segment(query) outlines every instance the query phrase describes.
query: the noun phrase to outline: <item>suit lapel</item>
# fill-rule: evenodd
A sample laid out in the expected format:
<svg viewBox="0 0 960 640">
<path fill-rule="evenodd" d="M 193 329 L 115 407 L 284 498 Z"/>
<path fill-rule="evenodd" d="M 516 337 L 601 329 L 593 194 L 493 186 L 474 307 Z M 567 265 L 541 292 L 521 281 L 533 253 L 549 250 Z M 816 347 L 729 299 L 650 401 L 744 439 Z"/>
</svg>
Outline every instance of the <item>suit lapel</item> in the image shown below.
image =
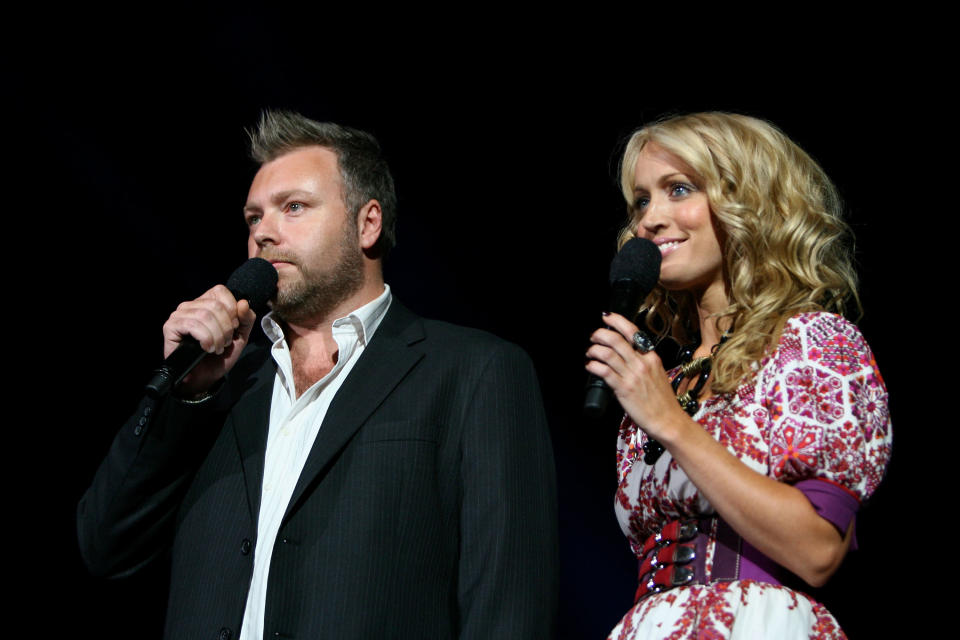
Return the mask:
<svg viewBox="0 0 960 640">
<path fill-rule="evenodd" d="M 260 503 L 265 454 L 276 368 L 268 347 L 265 360 L 252 376 L 245 380 L 247 389 L 237 391 L 243 394 L 232 410 L 232 419 L 243 471 L 251 517 L 256 528 Z"/>
<path fill-rule="evenodd" d="M 422 352 L 413 346 L 424 338 L 422 322 L 394 298 L 382 323 L 331 403 L 301 474 L 284 516 L 284 521 L 296 507 L 303 494 L 334 457 L 345 445 L 423 356 Z"/>
</svg>

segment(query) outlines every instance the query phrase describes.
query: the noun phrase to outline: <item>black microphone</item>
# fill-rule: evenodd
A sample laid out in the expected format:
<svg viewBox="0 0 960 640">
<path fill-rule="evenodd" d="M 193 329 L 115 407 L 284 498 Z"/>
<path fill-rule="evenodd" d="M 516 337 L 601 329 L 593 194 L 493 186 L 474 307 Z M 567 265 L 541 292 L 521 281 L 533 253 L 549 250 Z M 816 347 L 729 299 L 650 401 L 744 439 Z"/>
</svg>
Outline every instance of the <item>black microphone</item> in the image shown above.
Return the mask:
<svg viewBox="0 0 960 640">
<path fill-rule="evenodd" d="M 641 303 L 657 283 L 659 276 L 661 260 L 660 250 L 652 241 L 642 238 L 634 238 L 627 242 L 612 260 L 610 271 L 610 283 L 611 287 L 609 311 L 620 314 L 630 320 L 634 318 Z M 590 418 L 598 418 L 605 412 L 610 396 L 610 389 L 602 379 L 589 373 L 583 413 Z"/>
<path fill-rule="evenodd" d="M 266 310 L 268 301 L 276 295 L 278 278 L 278 273 L 271 263 L 261 258 L 251 258 L 236 269 L 227 281 L 226 286 L 237 300 L 246 299 L 257 315 Z M 189 335 L 184 337 L 181 343 L 164 361 L 147 384 L 146 391 L 149 396 L 158 398 L 166 394 L 184 378 L 207 354 L 196 339 Z"/>
</svg>

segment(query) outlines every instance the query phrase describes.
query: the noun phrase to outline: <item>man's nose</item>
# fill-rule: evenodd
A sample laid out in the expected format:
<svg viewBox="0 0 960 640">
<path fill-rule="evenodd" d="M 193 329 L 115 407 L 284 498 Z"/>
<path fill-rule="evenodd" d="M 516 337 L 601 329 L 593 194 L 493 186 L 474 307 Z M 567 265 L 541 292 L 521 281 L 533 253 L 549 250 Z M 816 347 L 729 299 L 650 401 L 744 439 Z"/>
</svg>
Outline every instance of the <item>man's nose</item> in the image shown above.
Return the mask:
<svg viewBox="0 0 960 640">
<path fill-rule="evenodd" d="M 278 232 L 276 215 L 269 213 L 264 213 L 260 218 L 259 222 L 253 227 L 251 236 L 257 245 L 261 247 L 268 244 L 277 244 L 278 238 Z"/>
</svg>

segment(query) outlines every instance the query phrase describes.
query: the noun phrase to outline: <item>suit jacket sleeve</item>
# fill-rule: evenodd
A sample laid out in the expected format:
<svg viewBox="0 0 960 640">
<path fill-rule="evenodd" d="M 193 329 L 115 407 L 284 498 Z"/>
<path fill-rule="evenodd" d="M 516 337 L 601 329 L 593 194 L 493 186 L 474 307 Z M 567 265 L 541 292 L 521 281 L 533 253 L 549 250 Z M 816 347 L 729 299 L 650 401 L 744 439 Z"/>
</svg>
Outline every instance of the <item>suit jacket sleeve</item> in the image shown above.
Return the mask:
<svg viewBox="0 0 960 640">
<path fill-rule="evenodd" d="M 502 347 L 491 354 L 470 400 L 464 408 L 462 443 L 462 495 L 460 564 L 458 585 L 461 619 L 460 639 L 517 638 L 552 638 L 557 596 L 557 523 L 555 473 L 552 449 L 535 371 L 526 353 L 511 344 L 501 343 Z"/>
<path fill-rule="evenodd" d="M 99 467 L 89 488 L 79 502 L 77 513 L 78 539 L 82 558 L 88 569 L 94 576 L 121 577 L 134 573 L 170 548 L 181 503 L 196 473 L 218 436 L 227 414 L 247 386 L 250 378 L 260 370 L 269 355 L 269 350 L 251 343 L 233 369 L 224 380 L 213 397 L 201 403 L 188 403 L 169 396 L 158 401 L 144 396 L 135 412 L 117 434 L 106 457 Z"/>
<path fill-rule="evenodd" d="M 117 434 L 90 487 L 81 499 L 77 512 L 78 538 L 82 557 L 91 574 L 99 576 L 118 577 L 132 574 L 165 551 L 171 543 L 175 518 L 181 500 L 193 475 L 217 434 L 214 424 L 222 417 L 213 400 L 195 406 L 171 398 L 160 402 L 144 397 L 137 410 Z"/>
<path fill-rule="evenodd" d="M 169 396 L 158 401 L 144 396 L 135 412 L 117 434 L 106 457 L 99 467 L 89 488 L 79 502 L 77 513 L 78 539 L 82 558 L 88 569 L 94 576 L 121 577 L 132 574 L 168 550 L 172 543 L 179 508 L 195 474 L 219 434 L 226 415 L 245 387 L 248 379 L 262 367 L 269 350 L 251 344 L 219 388 L 215 396 L 202 403 L 186 403 Z"/>
</svg>

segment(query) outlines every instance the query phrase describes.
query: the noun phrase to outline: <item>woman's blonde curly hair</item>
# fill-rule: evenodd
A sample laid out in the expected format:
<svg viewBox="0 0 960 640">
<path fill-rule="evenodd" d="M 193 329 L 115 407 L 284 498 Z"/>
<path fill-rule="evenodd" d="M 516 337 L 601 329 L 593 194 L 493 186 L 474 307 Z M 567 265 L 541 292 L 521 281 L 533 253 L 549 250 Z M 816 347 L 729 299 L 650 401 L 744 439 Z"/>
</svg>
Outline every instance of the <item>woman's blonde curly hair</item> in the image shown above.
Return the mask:
<svg viewBox="0 0 960 640">
<path fill-rule="evenodd" d="M 652 143 L 676 157 L 696 174 L 691 176 L 706 193 L 712 213 L 721 225 L 725 280 L 730 305 L 718 315 L 732 320 L 733 334 L 714 357 L 712 389 L 719 393 L 732 392 L 778 339 L 786 320 L 797 313 L 815 310 L 846 312 L 851 304 L 860 311 L 850 229 L 842 219 L 842 206 L 836 189 L 819 165 L 777 128 L 767 122 L 747 116 L 723 113 L 701 113 L 674 117 L 653 123 L 635 132 L 628 141 L 620 167 L 622 190 L 628 204 L 628 220 L 619 237 L 619 247 L 635 236 L 639 218 L 634 208 L 634 176 L 637 159 L 644 146 Z M 690 341 L 698 328 L 695 303 L 692 292 L 670 292 L 657 285 L 639 309 L 647 311 L 647 325 L 661 336 L 669 335 L 682 344 Z"/>
</svg>

